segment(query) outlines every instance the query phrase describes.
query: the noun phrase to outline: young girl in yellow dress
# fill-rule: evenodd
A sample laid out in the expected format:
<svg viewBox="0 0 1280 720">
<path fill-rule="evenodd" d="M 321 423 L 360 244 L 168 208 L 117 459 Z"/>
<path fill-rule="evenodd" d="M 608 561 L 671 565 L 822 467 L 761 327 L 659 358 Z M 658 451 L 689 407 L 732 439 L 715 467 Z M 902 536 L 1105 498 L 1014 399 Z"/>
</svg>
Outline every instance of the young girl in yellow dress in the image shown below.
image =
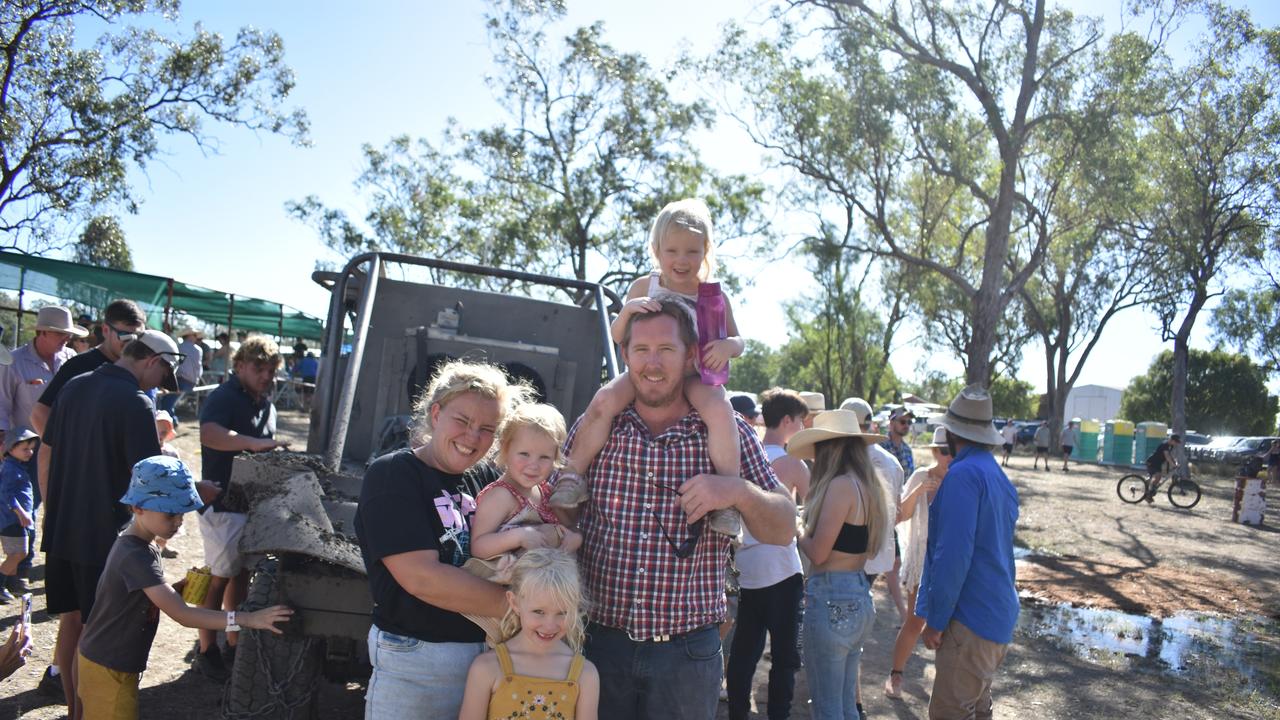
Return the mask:
<svg viewBox="0 0 1280 720">
<path fill-rule="evenodd" d="M 581 655 L 583 635 L 582 599 L 576 562 L 569 555 L 558 549 L 540 548 L 528 550 L 517 560 L 512 571 L 512 587 L 507 593 L 509 609 L 502 623 L 502 642 L 473 661 L 468 676 L 459 720 L 504 720 L 513 719 L 558 720 L 597 720 L 599 677 L 595 667 Z"/>
</svg>

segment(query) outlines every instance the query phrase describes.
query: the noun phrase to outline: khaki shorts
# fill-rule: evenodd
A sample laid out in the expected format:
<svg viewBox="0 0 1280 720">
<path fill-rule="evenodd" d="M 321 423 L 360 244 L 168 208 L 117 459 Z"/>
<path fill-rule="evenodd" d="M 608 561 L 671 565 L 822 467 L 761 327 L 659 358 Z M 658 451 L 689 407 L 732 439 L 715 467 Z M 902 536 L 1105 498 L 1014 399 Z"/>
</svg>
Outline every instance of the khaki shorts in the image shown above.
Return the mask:
<svg viewBox="0 0 1280 720">
<path fill-rule="evenodd" d="M 138 720 L 138 693 L 140 674 L 115 671 L 94 662 L 77 653 L 77 696 L 84 711 L 82 720 Z"/>
<path fill-rule="evenodd" d="M 244 558 L 239 549 L 239 543 L 248 517 L 243 513 L 221 512 L 211 508 L 199 516 L 199 525 L 203 539 L 205 563 L 210 567 L 211 574 L 216 577 L 229 578 L 237 576 L 245 566 Z"/>
</svg>

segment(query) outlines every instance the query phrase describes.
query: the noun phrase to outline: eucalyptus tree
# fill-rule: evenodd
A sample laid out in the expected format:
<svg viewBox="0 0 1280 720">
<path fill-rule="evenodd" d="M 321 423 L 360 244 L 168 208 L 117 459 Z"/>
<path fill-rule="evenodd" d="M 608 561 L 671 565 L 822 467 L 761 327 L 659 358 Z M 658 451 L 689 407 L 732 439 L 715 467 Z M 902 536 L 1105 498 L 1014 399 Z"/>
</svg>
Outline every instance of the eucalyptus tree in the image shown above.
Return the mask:
<svg viewBox="0 0 1280 720">
<path fill-rule="evenodd" d="M 706 101 L 681 102 L 670 95 L 666 76 L 640 55 L 618 51 L 608 43 L 602 23 L 576 28 L 557 40 L 552 34 L 565 15 L 564 3 L 556 0 L 493 0 L 486 21 L 496 71 L 486 79 L 505 117 L 488 128 L 463 128 L 451 122 L 439 144 L 402 135 L 381 148 L 365 145 L 365 167 L 355 184 L 370 206 L 363 225 L 313 196 L 288 204 L 289 212 L 315 227 L 330 246 L 342 251 L 388 249 L 595 280 L 621 288 L 651 265 L 647 229 L 665 202 L 688 196 L 702 196 L 712 209 L 721 241 L 769 234 L 763 218 L 764 185 L 744 177 L 718 174 L 700 161 L 695 135 L 712 127 L 715 115 Z"/>
<path fill-rule="evenodd" d="M 1148 163 L 1143 170 L 1151 180 L 1143 193 L 1137 195 L 1126 229 L 1134 237 L 1159 250 L 1153 254 L 1153 273 L 1171 290 L 1153 305 L 1159 316 L 1164 340 L 1173 342 L 1171 397 L 1172 422 L 1175 433 L 1187 430 L 1187 387 L 1190 332 L 1211 298 L 1223 293 L 1242 260 L 1260 255 L 1267 241 L 1275 241 L 1280 195 L 1280 32 L 1255 26 L 1248 13 L 1215 3 L 1207 6 L 1208 29 L 1195 45 L 1193 60 L 1169 80 L 1174 95 L 1170 110 L 1152 119 L 1139 153 Z"/>
<path fill-rule="evenodd" d="M 189 38 L 131 24 L 178 17 L 179 0 L 7 0 L 0 5 L 0 227 L 6 245 L 41 249 L 50 245 L 62 219 L 70 213 L 84 213 L 111 203 L 133 211 L 137 204 L 127 177 L 130 168 L 143 168 L 158 154 L 164 135 L 186 137 L 205 149 L 217 150 L 217 140 L 206 126 L 206 120 L 280 134 L 305 145 L 308 125 L 304 111 L 283 107 L 294 86 L 293 74 L 285 63 L 282 39 L 276 33 L 244 27 L 230 40 L 198 26 Z M 104 28 L 96 39 L 84 37 L 87 28 Z"/>
</svg>

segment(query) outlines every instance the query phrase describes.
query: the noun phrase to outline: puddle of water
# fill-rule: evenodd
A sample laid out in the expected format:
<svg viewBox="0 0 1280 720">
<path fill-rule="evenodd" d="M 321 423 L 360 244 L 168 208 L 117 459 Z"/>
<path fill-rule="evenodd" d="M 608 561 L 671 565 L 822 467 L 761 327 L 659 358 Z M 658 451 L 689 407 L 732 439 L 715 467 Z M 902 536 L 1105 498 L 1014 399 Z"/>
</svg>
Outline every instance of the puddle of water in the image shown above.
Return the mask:
<svg viewBox="0 0 1280 720">
<path fill-rule="evenodd" d="M 1083 659 L 1115 669 L 1150 669 L 1185 678 L 1198 678 L 1217 684 L 1233 683 L 1271 694 L 1280 683 L 1280 626 L 1261 617 L 1228 618 L 1200 613 L 1181 613 L 1162 619 L 1112 611 L 1024 602 L 1017 629 L 1024 636 L 1045 639 Z"/>
</svg>

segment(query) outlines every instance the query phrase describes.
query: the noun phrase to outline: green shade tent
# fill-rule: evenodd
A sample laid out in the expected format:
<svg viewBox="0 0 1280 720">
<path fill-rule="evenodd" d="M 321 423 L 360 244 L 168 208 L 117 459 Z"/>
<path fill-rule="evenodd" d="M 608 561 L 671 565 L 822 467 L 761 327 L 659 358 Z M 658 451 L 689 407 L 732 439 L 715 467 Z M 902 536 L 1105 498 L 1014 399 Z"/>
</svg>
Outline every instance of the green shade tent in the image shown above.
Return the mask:
<svg viewBox="0 0 1280 720">
<path fill-rule="evenodd" d="M 169 278 L 57 260 L 4 250 L 0 255 L 0 287 L 18 291 L 20 304 L 23 292 L 30 291 L 100 309 L 119 297 L 133 299 L 147 313 L 149 326 L 159 328 L 172 318 L 172 312 L 179 312 L 209 323 L 280 336 L 320 340 L 323 334 L 323 324 L 320 319 L 275 302 L 202 288 Z"/>
</svg>

